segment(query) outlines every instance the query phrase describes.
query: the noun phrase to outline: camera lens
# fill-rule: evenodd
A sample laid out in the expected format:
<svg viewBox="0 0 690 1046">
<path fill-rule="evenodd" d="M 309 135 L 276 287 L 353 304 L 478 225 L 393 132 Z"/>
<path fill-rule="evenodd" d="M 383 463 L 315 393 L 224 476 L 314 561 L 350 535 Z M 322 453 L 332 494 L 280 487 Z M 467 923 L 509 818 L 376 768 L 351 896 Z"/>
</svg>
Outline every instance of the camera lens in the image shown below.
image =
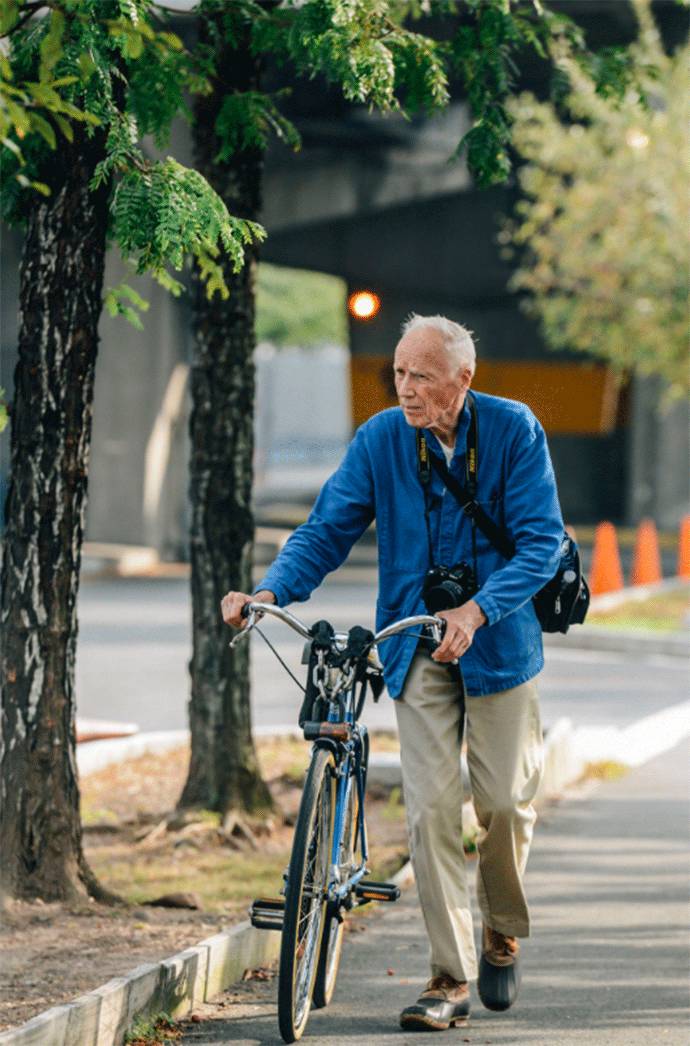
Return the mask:
<svg viewBox="0 0 690 1046">
<path fill-rule="evenodd" d="M 448 579 L 428 590 L 425 597 L 425 602 L 429 613 L 434 614 L 445 610 L 454 609 L 460 606 L 467 598 L 462 587 L 454 581 Z"/>
</svg>

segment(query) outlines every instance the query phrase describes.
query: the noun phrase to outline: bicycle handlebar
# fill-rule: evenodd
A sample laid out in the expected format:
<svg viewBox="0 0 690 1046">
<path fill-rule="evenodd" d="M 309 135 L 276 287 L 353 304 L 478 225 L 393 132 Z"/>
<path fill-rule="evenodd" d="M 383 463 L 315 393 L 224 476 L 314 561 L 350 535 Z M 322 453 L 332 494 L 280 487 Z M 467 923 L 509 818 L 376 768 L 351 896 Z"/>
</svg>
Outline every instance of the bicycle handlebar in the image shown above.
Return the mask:
<svg viewBox="0 0 690 1046">
<path fill-rule="evenodd" d="M 247 624 L 228 644 L 233 647 L 252 630 L 258 619 L 265 614 L 275 617 L 287 624 L 303 638 L 308 640 L 312 638 L 309 628 L 295 616 L 285 609 L 270 603 L 250 602 L 243 607 L 241 615 L 247 619 Z M 374 635 L 373 646 L 411 627 L 430 625 L 433 638 L 439 644 L 446 623 L 443 619 L 427 614 L 422 614 L 401 619 L 386 627 Z M 343 633 L 336 633 L 335 639 L 343 641 L 348 637 Z"/>
</svg>

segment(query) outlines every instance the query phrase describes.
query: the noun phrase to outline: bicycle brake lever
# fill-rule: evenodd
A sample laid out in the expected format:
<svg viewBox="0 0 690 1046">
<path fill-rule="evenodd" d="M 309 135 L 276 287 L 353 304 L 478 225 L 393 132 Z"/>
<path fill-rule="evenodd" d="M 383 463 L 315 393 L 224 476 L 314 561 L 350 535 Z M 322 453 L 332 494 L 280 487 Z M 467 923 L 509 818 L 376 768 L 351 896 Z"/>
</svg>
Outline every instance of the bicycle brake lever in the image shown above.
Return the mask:
<svg viewBox="0 0 690 1046">
<path fill-rule="evenodd" d="M 231 650 L 252 630 L 256 623 L 258 615 L 256 611 L 252 610 L 248 612 L 246 619 L 246 623 L 242 629 L 231 639 L 228 645 Z"/>
<path fill-rule="evenodd" d="M 445 632 L 446 624 L 445 620 L 437 618 L 435 622 L 429 626 L 431 630 L 433 640 L 438 646 L 441 642 Z"/>
</svg>

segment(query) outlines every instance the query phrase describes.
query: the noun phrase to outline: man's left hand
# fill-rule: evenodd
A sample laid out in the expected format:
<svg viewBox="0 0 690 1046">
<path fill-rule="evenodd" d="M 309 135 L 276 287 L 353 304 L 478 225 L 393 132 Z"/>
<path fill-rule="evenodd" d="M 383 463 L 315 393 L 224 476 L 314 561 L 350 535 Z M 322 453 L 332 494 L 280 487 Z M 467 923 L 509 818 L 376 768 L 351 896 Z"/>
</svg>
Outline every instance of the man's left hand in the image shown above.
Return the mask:
<svg viewBox="0 0 690 1046">
<path fill-rule="evenodd" d="M 444 637 L 441 643 L 431 655 L 433 660 L 443 663 L 451 662 L 462 656 L 472 644 L 475 631 L 487 620 L 481 608 L 473 599 L 458 608 L 440 612 L 435 615 L 447 621 Z"/>
</svg>

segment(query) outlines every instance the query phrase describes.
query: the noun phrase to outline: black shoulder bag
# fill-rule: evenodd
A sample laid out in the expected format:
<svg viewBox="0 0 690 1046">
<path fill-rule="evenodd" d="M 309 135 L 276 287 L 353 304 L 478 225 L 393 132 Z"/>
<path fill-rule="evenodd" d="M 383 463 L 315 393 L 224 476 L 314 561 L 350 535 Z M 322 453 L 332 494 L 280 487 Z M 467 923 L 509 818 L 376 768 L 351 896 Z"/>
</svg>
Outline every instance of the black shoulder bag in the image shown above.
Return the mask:
<svg viewBox="0 0 690 1046">
<path fill-rule="evenodd" d="M 543 632 L 567 632 L 570 625 L 584 622 L 590 600 L 589 588 L 582 570 L 578 545 L 564 529 L 560 549 L 560 563 L 554 575 L 531 599 Z M 476 405 L 473 396 L 469 392 L 467 398 L 470 411 L 470 425 L 468 430 L 466 454 L 466 487 L 462 487 L 449 471 L 445 463 L 429 452 L 426 440 L 421 430 L 416 430 L 418 467 L 422 483 L 428 482 L 429 464 L 433 467 L 445 485 L 471 520 L 473 529 L 476 525 L 507 560 L 515 555 L 515 545 L 504 529 L 491 519 L 476 500 L 478 460 L 478 423 Z"/>
</svg>

